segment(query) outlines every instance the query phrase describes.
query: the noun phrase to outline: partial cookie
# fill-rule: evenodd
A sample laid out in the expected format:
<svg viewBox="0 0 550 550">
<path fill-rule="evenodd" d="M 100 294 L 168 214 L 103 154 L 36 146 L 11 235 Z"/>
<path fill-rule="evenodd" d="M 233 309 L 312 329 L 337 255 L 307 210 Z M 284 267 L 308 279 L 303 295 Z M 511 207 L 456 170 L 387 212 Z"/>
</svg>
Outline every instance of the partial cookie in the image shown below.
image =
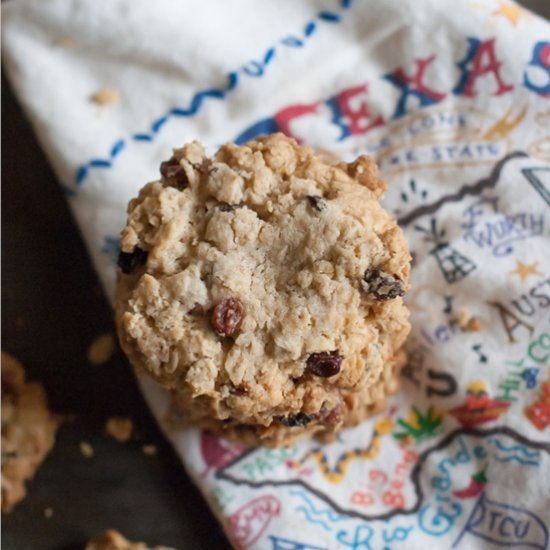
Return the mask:
<svg viewBox="0 0 550 550">
<path fill-rule="evenodd" d="M 280 133 L 239 146 L 227 143 L 210 159 L 196 142 L 175 150 L 172 158 L 161 165 L 162 180 L 146 185 L 129 205 L 127 225 L 122 232 L 116 303 L 117 327 L 121 345 L 135 367 L 147 372 L 176 393 L 192 419 L 199 410 L 202 419 L 267 428 L 287 427 L 288 418 L 335 416 L 352 393 L 362 394 L 378 381 L 409 333 L 408 311 L 401 298 L 408 286 L 410 256 L 402 232 L 378 201 L 385 189 L 373 161 L 364 156 L 352 163 L 334 165 Z M 356 401 L 361 408 L 366 398 L 358 394 Z"/>
<path fill-rule="evenodd" d="M 133 543 L 129 541 L 117 531 L 112 529 L 110 529 L 90 540 L 84 550 L 174 550 L 167 547 L 161 546 L 156 546 L 152 549 L 143 543 Z"/>
<path fill-rule="evenodd" d="M 2 352 L 1 374 L 2 388 L 1 420 L 2 434 L 1 438 L 2 448 L 2 479 L 1 484 L 2 502 L 1 506 L 4 513 L 10 512 L 17 503 L 26 496 L 25 481 L 32 478 L 38 468 L 54 445 L 55 435 L 59 422 L 48 410 L 45 392 L 39 383 L 26 383 L 24 370 L 21 364 L 8 354 Z"/>
</svg>

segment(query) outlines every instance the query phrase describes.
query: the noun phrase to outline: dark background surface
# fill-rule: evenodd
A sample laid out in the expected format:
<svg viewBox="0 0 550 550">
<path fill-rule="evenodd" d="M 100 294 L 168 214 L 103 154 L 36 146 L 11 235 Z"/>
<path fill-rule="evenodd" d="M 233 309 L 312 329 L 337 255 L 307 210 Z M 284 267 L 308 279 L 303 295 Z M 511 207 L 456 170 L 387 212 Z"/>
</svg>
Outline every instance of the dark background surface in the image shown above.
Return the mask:
<svg viewBox="0 0 550 550">
<path fill-rule="evenodd" d="M 230 547 L 204 500 L 185 473 L 176 455 L 160 433 L 140 393 L 126 361 L 120 351 L 105 365 L 91 366 L 86 359 L 88 347 L 99 334 L 114 331 L 111 312 L 54 175 L 8 85 L 2 78 L 2 347 L 23 362 L 30 379 L 42 381 L 47 391 L 51 407 L 58 413 L 74 415 L 74 420 L 63 425 L 59 431 L 55 447 L 33 480 L 27 484 L 28 496 L 11 514 L 2 516 L 2 548 L 6 550 L 81 550 L 90 536 L 109 528 L 116 528 L 132 540 L 184 549 L 225 549 Z M 129 443 L 121 444 L 103 435 L 104 420 L 114 415 L 133 417 L 136 435 Z M 524 4 L 550 18 L 550 0 L 524 0 Z M 96 452 L 93 458 L 84 458 L 78 449 L 81 441 L 89 441 Z M 156 444 L 158 456 L 146 456 L 141 451 L 142 444 Z M 55 512 L 51 519 L 44 518 L 44 510 L 49 507 Z"/>
<path fill-rule="evenodd" d="M 117 528 L 130 539 L 182 549 L 224 549 L 230 547 L 207 505 L 184 471 L 175 453 L 160 433 L 138 389 L 132 372 L 120 351 L 107 363 L 99 366 L 89 364 L 86 357 L 89 345 L 100 334 L 114 331 L 110 309 L 55 177 L 6 81 L 2 79 L 2 349 L 12 354 L 24 364 L 29 379 L 43 382 L 53 411 L 75 417 L 60 428 L 55 447 L 31 482 L 27 484 L 28 496 L 8 515 L 2 515 L 2 549 L 7 550 L 80 550 L 91 536 L 109 528 Z M 103 435 L 105 420 L 113 415 L 133 417 L 136 436 L 124 445 Z M 90 441 L 95 451 L 94 458 L 85 458 L 78 449 L 81 441 Z M 140 450 L 144 443 L 158 446 L 158 456 L 147 456 Z M 55 513 L 51 519 L 44 518 L 44 510 L 50 506 Z"/>
</svg>

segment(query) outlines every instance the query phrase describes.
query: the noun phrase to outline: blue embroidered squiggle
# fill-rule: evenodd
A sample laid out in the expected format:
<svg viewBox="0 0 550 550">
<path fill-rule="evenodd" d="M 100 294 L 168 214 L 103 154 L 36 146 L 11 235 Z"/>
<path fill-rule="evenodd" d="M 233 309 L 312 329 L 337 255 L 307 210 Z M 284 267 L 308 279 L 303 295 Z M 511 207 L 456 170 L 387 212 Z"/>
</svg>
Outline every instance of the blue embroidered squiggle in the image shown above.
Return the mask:
<svg viewBox="0 0 550 550">
<path fill-rule="evenodd" d="M 312 500 L 308 494 L 302 490 L 295 490 L 290 490 L 289 494 L 292 496 L 297 496 L 301 498 L 306 504 L 309 509 L 309 512 L 322 522 L 321 517 L 325 516 L 329 522 L 336 522 L 348 519 L 348 517 L 344 515 L 335 512 L 329 508 L 321 509 L 322 508 L 317 509 L 314 505 Z"/>
<path fill-rule="evenodd" d="M 497 446 L 499 450 L 513 452 L 518 452 L 523 454 L 531 458 L 540 458 L 540 451 L 536 450 L 532 450 L 528 449 L 525 445 L 518 445 L 506 447 L 499 439 L 495 438 L 490 438 L 488 442 Z"/>
<path fill-rule="evenodd" d="M 325 531 L 330 531 L 331 527 L 323 521 L 321 520 L 316 519 L 310 516 L 310 513 L 308 509 L 302 506 L 297 508 L 297 511 L 302 511 L 304 514 L 308 522 L 312 524 L 316 524 L 321 526 Z"/>
<path fill-rule="evenodd" d="M 497 462 L 506 463 L 511 462 L 513 461 L 523 465 L 540 466 L 540 463 L 536 461 L 527 460 L 514 455 L 506 457 L 502 457 L 498 455 L 494 455 Z"/>
<path fill-rule="evenodd" d="M 290 35 L 279 40 L 277 44 L 269 48 L 263 55 L 260 60 L 251 60 L 237 70 L 230 72 L 227 76 L 227 82 L 226 87 L 205 89 L 197 92 L 187 107 L 174 107 L 162 116 L 153 122 L 149 131 L 134 134 L 130 139 L 136 142 L 152 142 L 169 119 L 175 117 L 192 117 L 196 115 L 205 101 L 211 99 L 224 100 L 230 92 L 237 88 L 242 75 L 254 78 L 262 77 L 265 73 L 266 67 L 276 59 L 277 50 L 282 46 L 289 48 L 303 48 L 307 41 L 317 30 L 319 21 L 330 24 L 336 24 L 340 22 L 342 17 L 341 12 L 327 10 L 318 13 L 314 20 L 308 22 L 304 27 L 302 37 Z M 77 168 L 74 180 L 76 186 L 82 185 L 92 168 L 98 168 L 108 169 L 112 167 L 115 160 L 126 148 L 127 140 L 119 138 L 111 148 L 108 158 L 92 158 Z M 351 6 L 352 0 L 340 0 L 340 10 L 348 10 Z"/>
</svg>

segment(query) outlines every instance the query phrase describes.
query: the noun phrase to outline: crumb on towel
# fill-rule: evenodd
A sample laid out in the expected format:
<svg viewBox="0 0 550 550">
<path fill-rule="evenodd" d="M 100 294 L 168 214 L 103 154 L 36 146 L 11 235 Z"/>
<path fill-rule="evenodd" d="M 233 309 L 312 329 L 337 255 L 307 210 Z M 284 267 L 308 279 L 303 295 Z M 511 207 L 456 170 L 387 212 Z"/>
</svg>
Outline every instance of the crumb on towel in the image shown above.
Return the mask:
<svg viewBox="0 0 550 550">
<path fill-rule="evenodd" d="M 119 98 L 119 94 L 117 90 L 110 88 L 102 88 L 97 91 L 90 96 L 90 100 L 95 103 L 99 105 L 108 105 L 117 102 Z"/>
<path fill-rule="evenodd" d="M 59 47 L 66 48 L 68 49 L 74 47 L 75 43 L 75 41 L 74 37 L 70 36 L 67 35 L 62 37 L 57 40 L 55 44 Z"/>
</svg>

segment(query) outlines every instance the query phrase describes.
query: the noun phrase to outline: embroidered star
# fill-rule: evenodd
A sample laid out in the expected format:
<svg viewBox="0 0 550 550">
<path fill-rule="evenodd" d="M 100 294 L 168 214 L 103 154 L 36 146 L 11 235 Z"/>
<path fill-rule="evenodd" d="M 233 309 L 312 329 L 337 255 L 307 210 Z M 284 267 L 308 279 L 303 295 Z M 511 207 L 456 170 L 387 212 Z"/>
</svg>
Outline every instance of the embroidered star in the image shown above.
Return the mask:
<svg viewBox="0 0 550 550">
<path fill-rule="evenodd" d="M 508 273 L 517 274 L 520 278 L 522 282 L 531 275 L 542 275 L 544 274 L 537 270 L 539 262 L 535 262 L 531 264 L 526 264 L 516 259 L 516 269 Z"/>
<path fill-rule="evenodd" d="M 512 26 L 516 27 L 517 24 L 522 14 L 522 11 L 520 7 L 515 5 L 502 3 L 498 9 L 492 12 L 492 15 L 498 16 L 502 16 L 509 20 Z"/>
</svg>

